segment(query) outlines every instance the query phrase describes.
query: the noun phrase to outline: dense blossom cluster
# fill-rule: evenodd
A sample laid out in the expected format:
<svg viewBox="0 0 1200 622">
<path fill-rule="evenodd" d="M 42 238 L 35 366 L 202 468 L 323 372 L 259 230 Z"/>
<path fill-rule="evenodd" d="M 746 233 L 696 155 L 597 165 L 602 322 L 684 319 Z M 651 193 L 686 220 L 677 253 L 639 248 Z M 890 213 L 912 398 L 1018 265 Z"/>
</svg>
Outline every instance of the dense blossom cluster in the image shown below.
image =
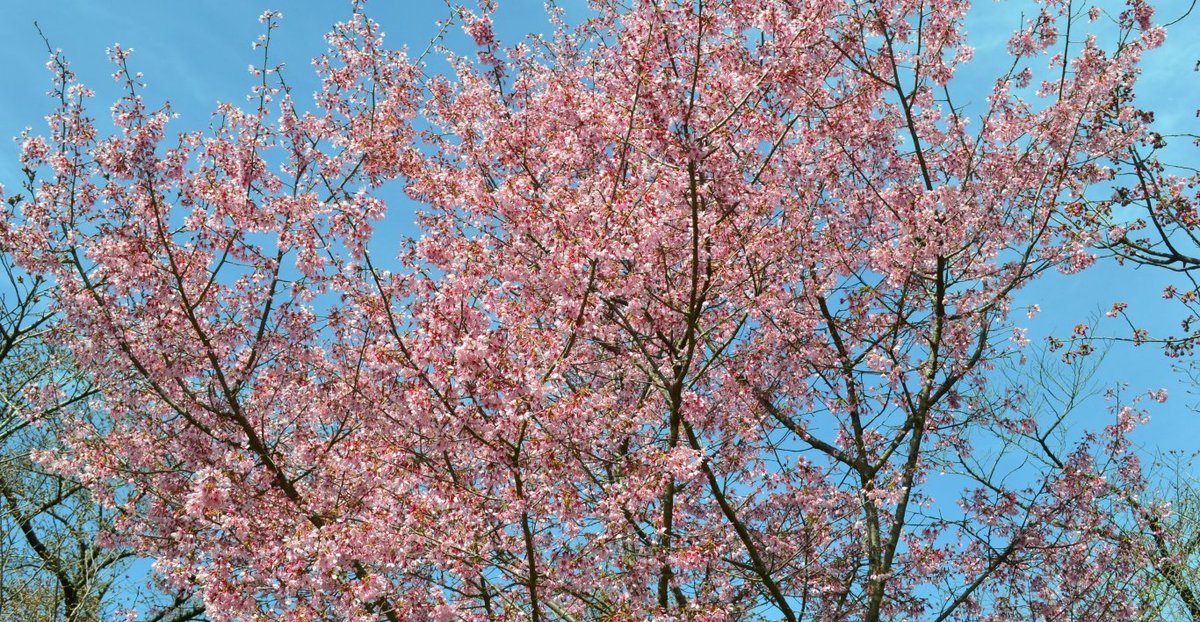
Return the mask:
<svg viewBox="0 0 1200 622">
<path fill-rule="evenodd" d="M 568 26 L 505 49 L 495 36 L 488 4 L 457 14 L 478 55 L 451 57 L 454 76 L 428 76 L 424 65 L 388 48 L 361 4 L 328 35 L 329 51 L 314 62 L 323 84 L 306 113 L 265 61 L 249 107 L 221 105 L 211 132 L 168 136 L 169 109 L 147 110 L 123 49 L 111 54 L 129 94 L 111 109 L 115 132 L 106 136 L 86 113 L 88 94 L 58 55 L 49 136 L 26 138 L 27 195 L 14 194 L 5 235 L 29 270 L 53 276 L 65 343 L 101 384 L 107 419 L 72 432 L 69 455 L 47 457 L 84 477 L 124 510 L 120 536 L 154 559 L 165 582 L 201 586 L 211 619 L 572 620 L 1127 619 L 1137 607 L 1140 551 L 1121 536 L 1112 507 L 1143 484 L 1126 436 L 1141 414 L 1116 405 L 1113 426 L 1069 446 L 1050 448 L 1045 423 L 1021 408 L 1020 388 L 989 388 L 984 371 L 1014 349 L 1009 296 L 1045 269 L 1081 270 L 1100 231 L 1063 233 L 1082 197 L 1111 174 L 1098 164 L 1138 140 L 1143 129 L 1130 103 L 1140 54 L 1164 40 L 1142 0 L 1105 25 L 1113 43 L 1086 34 L 1076 4 L 1047 0 L 1008 45 L 1011 59 L 984 100 L 968 111 L 950 98 L 956 71 L 971 57 L 962 26 L 967 2 L 802 0 L 596 1 L 583 25 Z M 421 234 L 393 262 L 366 251 L 385 208 L 380 187 L 396 180 L 422 205 Z M 971 447 L 989 430 L 1033 454 L 977 460 Z M 264 48 L 279 17 L 268 13 Z"/>
</svg>

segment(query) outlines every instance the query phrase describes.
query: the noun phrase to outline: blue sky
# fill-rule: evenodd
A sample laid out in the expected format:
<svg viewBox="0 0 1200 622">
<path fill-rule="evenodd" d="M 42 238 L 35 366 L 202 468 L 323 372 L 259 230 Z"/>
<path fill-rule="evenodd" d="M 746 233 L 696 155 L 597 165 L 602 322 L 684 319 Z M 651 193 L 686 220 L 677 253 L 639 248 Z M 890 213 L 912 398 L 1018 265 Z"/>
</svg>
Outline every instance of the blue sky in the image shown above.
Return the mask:
<svg viewBox="0 0 1200 622">
<path fill-rule="evenodd" d="M 48 84 L 45 47 L 33 24 L 36 20 L 53 45 L 64 50 L 81 79 L 98 92 L 94 110 L 99 117 L 118 94 L 104 50 L 115 42 L 135 50 L 132 67 L 144 73 L 151 102 L 169 99 L 180 117 L 175 129 L 204 128 L 217 101 L 241 102 L 253 82 L 246 69 L 258 57 L 249 44 L 263 31 L 256 17 L 268 8 L 284 12 L 282 27 L 273 35 L 273 57 L 286 63 L 285 73 L 298 94 L 311 92 L 314 82 L 308 61 L 325 47 L 322 38 L 330 24 L 348 15 L 349 2 L 305 0 L 211 0 L 204 2 L 167 2 L 151 0 L 44 0 L 37 2 L 0 0 L 5 19 L 0 22 L 0 57 L 5 58 L 8 81 L 0 101 L 0 183 L 16 184 L 20 178 L 15 137 L 26 126 L 40 132 L 51 102 L 43 96 Z M 1019 320 L 1036 340 L 1047 334 L 1067 334 L 1075 324 L 1101 314 L 1117 300 L 1131 303 L 1131 314 L 1160 335 L 1177 326 L 1180 310 L 1160 300 L 1160 293 L 1173 277 L 1164 271 L 1120 269 L 1102 264 L 1077 276 L 1048 275 L 1018 294 L 1018 305 L 1038 304 L 1044 312 L 1034 321 Z M 1154 411 L 1154 421 L 1141 437 L 1150 447 L 1189 448 L 1200 446 L 1200 416 L 1193 414 L 1187 390 L 1156 347 L 1113 346 L 1096 382 L 1106 385 L 1127 381 L 1133 390 L 1167 386 L 1174 398 Z M 1200 15 L 1194 15 L 1174 27 L 1165 46 L 1148 55 L 1140 95 L 1167 132 L 1197 132 L 1196 108 L 1200 106 L 1200 73 L 1192 71 L 1200 56 Z M 968 21 L 969 42 L 977 49 L 976 59 L 958 72 L 968 90 L 989 84 L 1010 32 L 1019 25 L 1025 3 L 982 0 L 973 9 Z M 442 0 L 374 0 L 368 10 L 383 26 L 390 42 L 420 52 L 438 32 L 436 22 L 449 14 Z M 548 28 L 542 0 L 501 0 L 496 27 L 505 40 Z M 412 233 L 412 212 L 419 208 L 398 193 L 388 193 L 390 212 L 380 244 L 391 244 L 401 235 Z M 1159 4 L 1160 22 L 1183 15 L 1190 0 L 1171 0 Z M 1172 156 L 1182 162 L 1200 166 L 1196 150 L 1180 139 Z M 1116 321 L 1100 321 L 1101 333 L 1125 334 Z M 569 0 L 558 3 L 577 15 L 583 0 Z"/>
<path fill-rule="evenodd" d="M 134 49 L 133 66 L 144 74 L 150 100 L 169 99 L 181 117 L 176 129 L 204 127 L 217 100 L 241 102 L 252 82 L 246 67 L 258 58 L 249 45 L 262 31 L 256 17 L 268 7 L 284 12 L 283 26 L 274 34 L 273 55 L 287 64 L 287 76 L 299 95 L 312 90 L 312 72 L 307 61 L 323 49 L 322 35 L 332 23 L 347 16 L 350 2 L 307 0 L 172 2 L 148 0 L 46 0 L 35 2 L 0 0 L 5 19 L 0 22 L 0 57 L 7 59 L 8 82 L 0 101 L 0 180 L 13 184 L 19 177 L 16 142 L 7 140 L 29 125 L 39 130 L 50 103 L 43 95 L 48 83 L 45 48 L 32 22 L 37 21 L 54 46 L 64 50 L 81 79 L 98 92 L 95 109 L 99 115 L 118 94 L 104 50 L 115 42 Z M 1076 276 L 1049 275 L 1019 295 L 1021 304 L 1039 304 L 1044 313 L 1028 327 L 1033 335 L 1069 331 L 1072 325 L 1120 300 L 1133 303 L 1132 312 L 1158 332 L 1169 330 L 1177 319 L 1174 308 L 1156 301 L 1171 277 L 1162 271 L 1117 269 L 1103 265 Z M 1200 15 L 1194 15 L 1172 29 L 1167 44 L 1149 55 L 1140 92 L 1144 103 L 1156 111 L 1160 123 L 1170 131 L 1197 131 L 1195 111 L 1200 105 L 1200 75 L 1191 69 L 1200 58 Z M 977 48 L 976 60 L 959 72 L 959 77 L 979 76 L 979 85 L 986 85 L 1011 30 L 1020 24 L 1022 3 L 984 0 L 977 3 L 968 20 L 969 41 Z M 377 0 L 369 5 L 371 14 L 382 23 L 392 45 L 405 44 L 418 54 L 437 33 L 436 21 L 449 15 L 442 0 Z M 1124 379 L 1136 387 L 1168 384 L 1173 378 L 1168 365 L 1154 348 L 1115 347 L 1110 356 L 1111 380 Z M 501 0 L 496 27 L 506 40 L 549 27 L 541 0 Z M 1200 433 L 1200 418 L 1183 415 L 1183 399 L 1176 399 L 1158 416 Z M 388 223 L 408 231 L 414 205 L 395 195 Z M 1184 13 L 1189 0 L 1171 0 L 1158 6 L 1164 22 Z M 1177 149 L 1178 159 L 1198 164 L 1195 149 Z M 569 10 L 578 10 L 582 0 L 559 2 Z M 1166 442 L 1181 440 L 1175 434 L 1162 437 Z"/>
<path fill-rule="evenodd" d="M 8 78 L 0 104 L 0 181 L 15 184 L 20 179 L 15 141 L 6 140 L 29 126 L 40 132 L 51 102 L 43 96 L 48 84 L 45 48 L 33 23 L 37 21 L 54 46 L 64 50 L 81 79 L 98 92 L 94 110 L 99 117 L 118 94 L 104 51 L 116 41 L 135 50 L 132 67 L 144 73 L 151 102 L 169 99 L 180 116 L 176 129 L 204 128 L 217 101 L 242 102 L 252 81 L 246 68 L 258 58 L 249 45 L 262 31 L 256 16 L 269 7 L 284 12 L 282 27 L 273 36 L 273 57 L 286 63 L 286 75 L 298 94 L 312 91 L 313 81 L 308 61 L 324 48 L 322 35 L 332 23 L 347 16 L 350 2 L 279 0 L 212 0 L 204 2 L 167 2 L 151 0 L 43 0 L 39 2 L 0 0 L 5 19 L 0 22 L 0 57 L 5 58 Z M 1047 334 L 1066 335 L 1075 324 L 1100 315 L 1101 333 L 1124 334 L 1122 325 L 1101 316 L 1117 300 L 1130 303 L 1132 315 L 1158 335 L 1176 328 L 1180 310 L 1160 300 L 1160 292 L 1174 277 L 1165 271 L 1120 269 L 1104 263 L 1077 276 L 1050 274 L 1018 294 L 1018 305 L 1038 304 L 1044 312 L 1034 321 L 1019 320 L 1036 340 Z M 1200 417 L 1192 413 L 1193 400 L 1158 348 L 1114 345 L 1097 381 L 1105 386 L 1124 380 L 1133 391 L 1164 386 L 1170 388 L 1174 399 L 1153 410 L 1154 422 L 1140 435 L 1148 447 L 1200 448 Z M 1192 70 L 1200 56 L 1200 15 L 1194 15 L 1174 27 L 1165 46 L 1148 55 L 1140 95 L 1145 105 L 1155 110 L 1165 132 L 1197 132 L 1196 108 L 1200 106 L 1200 74 Z M 988 84 L 1011 30 L 1020 24 L 1023 3 L 981 0 L 968 19 L 969 42 L 977 48 L 976 60 L 958 72 L 968 86 Z M 368 7 L 394 45 L 404 44 L 418 54 L 438 32 L 436 21 L 449 15 L 442 0 L 377 0 Z M 542 0 L 501 0 L 496 28 L 507 41 L 548 27 Z M 401 235 L 412 233 L 412 213 L 417 207 L 398 193 L 389 193 L 390 213 L 379 244 L 391 244 Z M 1159 5 L 1160 22 L 1183 15 L 1190 0 L 1172 0 Z M 1178 161 L 1198 166 L 1197 150 L 1180 139 L 1173 154 Z M 559 2 L 570 11 L 578 11 L 583 0 Z"/>
</svg>

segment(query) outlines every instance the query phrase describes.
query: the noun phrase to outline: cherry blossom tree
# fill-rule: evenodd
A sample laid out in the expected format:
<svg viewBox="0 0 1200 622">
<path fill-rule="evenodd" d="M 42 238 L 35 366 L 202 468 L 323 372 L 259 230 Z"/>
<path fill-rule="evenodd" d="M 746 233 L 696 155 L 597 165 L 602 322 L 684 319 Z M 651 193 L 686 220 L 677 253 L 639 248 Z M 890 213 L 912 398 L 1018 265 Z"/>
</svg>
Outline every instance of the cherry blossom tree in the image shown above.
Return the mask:
<svg viewBox="0 0 1200 622">
<path fill-rule="evenodd" d="M 1073 230 L 1082 198 L 1113 175 L 1104 165 L 1146 134 L 1131 100 L 1142 53 L 1165 40 L 1144 0 L 1116 8 L 1043 1 L 1008 42 L 1009 60 L 971 107 L 952 97 L 971 54 L 964 31 L 965 1 L 596 0 L 578 26 L 555 9 L 556 31 L 505 47 L 492 30 L 492 3 L 455 10 L 474 53 L 449 55 L 449 76 L 389 46 L 361 3 L 328 35 L 329 51 L 313 62 L 323 84 L 306 110 L 269 53 L 279 15 L 267 12 L 249 107 L 221 104 L 208 133 L 169 134 L 170 107 L 148 105 L 126 49 L 110 51 L 126 95 L 113 106 L 111 134 L 88 115 L 89 92 L 56 53 L 48 136 L 27 135 L 22 158 L 30 176 L 4 234 L 28 270 L 51 280 L 73 358 L 103 382 L 104 421 L 63 430 L 64 452 L 44 457 L 121 510 L 116 540 L 155 558 L 159 575 L 180 590 L 200 588 L 210 619 L 566 620 L 1129 619 L 1136 613 L 1147 556 L 1111 510 L 1145 485 L 1127 435 L 1144 416 L 1134 403 L 1115 404 L 1107 426 L 1048 448 L 1046 424 L 1023 408 L 1018 388 L 989 387 L 989 370 L 1024 343 L 1010 316 L 1011 294 L 1046 270 L 1083 270 L 1099 233 Z M 397 261 L 377 256 L 388 189 L 399 186 L 422 205 L 420 238 L 401 242 Z M 1044 454 L 1019 470 L 971 459 L 982 434 L 1002 430 Z"/>
</svg>

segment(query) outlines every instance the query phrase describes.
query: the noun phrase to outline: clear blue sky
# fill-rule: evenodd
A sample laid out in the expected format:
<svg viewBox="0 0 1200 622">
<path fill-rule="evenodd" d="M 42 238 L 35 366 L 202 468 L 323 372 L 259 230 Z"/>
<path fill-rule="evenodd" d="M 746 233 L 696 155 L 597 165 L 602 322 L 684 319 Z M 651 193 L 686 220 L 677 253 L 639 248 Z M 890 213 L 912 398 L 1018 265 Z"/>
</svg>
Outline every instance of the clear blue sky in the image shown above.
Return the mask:
<svg viewBox="0 0 1200 622">
<path fill-rule="evenodd" d="M 262 32 L 257 16 L 268 7 L 284 12 L 282 27 L 274 34 L 274 57 L 287 63 L 287 75 L 297 94 L 309 93 L 314 85 L 308 61 L 324 48 L 322 36 L 331 24 L 349 14 L 349 3 L 333 0 L 211 0 L 191 2 L 156 0 L 0 0 L 0 52 L 7 78 L 0 99 L 0 183 L 18 184 L 17 144 L 9 139 L 30 126 L 40 132 L 51 102 L 43 95 L 49 83 L 44 46 L 32 23 L 36 20 L 55 47 L 63 48 L 82 80 L 98 91 L 94 112 L 100 117 L 118 94 L 104 50 L 115 42 L 136 50 L 131 64 L 145 75 L 150 100 L 169 99 L 181 117 L 176 129 L 204 128 L 216 101 L 241 102 L 252 82 L 246 67 L 257 59 L 249 44 Z M 1014 314 L 1036 340 L 1048 334 L 1067 335 L 1075 324 L 1101 314 L 1117 299 L 1131 304 L 1131 313 L 1157 333 L 1169 333 L 1179 320 L 1179 310 L 1158 297 L 1172 275 L 1163 271 L 1119 269 L 1104 264 L 1076 276 L 1050 274 L 1018 294 L 1018 305 L 1039 304 L 1043 311 L 1035 321 L 1026 321 L 1021 313 Z M 1192 411 L 1200 397 L 1186 395 L 1188 389 L 1157 348 L 1118 344 L 1111 350 L 1096 380 L 1102 386 L 1124 381 L 1135 391 L 1166 386 L 1173 399 L 1152 409 L 1153 422 L 1138 436 L 1149 450 L 1200 449 L 1200 415 Z M 1192 70 L 1200 56 L 1200 15 L 1194 15 L 1171 31 L 1167 45 L 1149 56 L 1140 93 L 1146 105 L 1155 110 L 1167 131 L 1200 132 L 1194 111 L 1200 106 L 1200 75 Z M 383 26 L 390 42 L 421 52 L 438 30 L 435 22 L 449 14 L 442 0 L 373 0 L 369 11 Z M 993 64 L 1012 29 L 1018 26 L 1023 3 L 980 0 L 968 23 L 971 44 L 977 48 L 977 59 L 959 75 L 978 74 L 980 86 L 989 84 Z M 496 28 L 507 41 L 548 27 L 541 0 L 502 0 Z M 413 231 L 411 214 L 416 207 L 397 193 L 388 193 L 392 200 L 383 245 Z M 1103 402 L 1094 401 L 1079 412 L 1081 425 L 1098 426 L 1108 421 Z M 1184 12 L 1190 0 L 1173 0 L 1160 6 L 1160 14 L 1170 20 Z M 1179 149 L 1176 157 L 1193 166 L 1200 166 L 1196 149 Z M 1112 320 L 1101 323 L 1103 333 L 1124 334 L 1123 327 Z M 578 12 L 583 0 L 563 0 L 562 5 Z"/>
<path fill-rule="evenodd" d="M 252 82 L 246 67 L 257 59 L 249 44 L 262 32 L 257 17 L 266 8 L 281 10 L 285 17 L 273 41 L 274 57 L 287 63 L 287 76 L 299 95 L 313 90 L 310 59 L 324 48 L 322 35 L 332 23 L 348 15 L 350 2 L 323 0 L 211 0 L 200 2 L 149 0 L 0 0 L 0 58 L 5 58 L 6 83 L 0 101 L 0 182 L 15 184 L 20 179 L 16 143 L 8 140 L 29 125 L 39 132 L 51 102 L 43 96 L 48 84 L 45 48 L 33 24 L 36 19 L 55 47 L 64 49 L 81 79 L 97 90 L 95 113 L 100 116 L 117 95 L 103 51 L 116 41 L 136 51 L 131 64 L 145 75 L 150 100 L 169 99 L 181 117 L 176 129 L 204 128 L 217 100 L 241 102 Z M 1101 314 L 1117 299 L 1131 304 L 1131 312 L 1157 334 L 1169 332 L 1178 323 L 1178 309 L 1158 299 L 1171 276 L 1163 271 L 1119 269 L 1103 264 L 1077 276 L 1050 275 L 1018 294 L 1018 305 L 1039 304 L 1044 313 L 1027 325 L 1035 338 L 1051 333 L 1065 335 L 1077 323 Z M 1173 399 L 1153 409 L 1154 423 L 1140 435 L 1148 447 L 1200 449 L 1200 416 L 1192 412 L 1198 398 L 1190 398 L 1158 348 L 1117 345 L 1112 349 L 1097 381 L 1105 385 L 1124 380 L 1135 390 L 1167 386 Z M 1200 132 L 1194 111 L 1200 106 L 1200 75 L 1192 70 L 1200 56 L 1200 17 L 1198 13 L 1173 28 L 1165 47 L 1150 54 L 1140 92 L 1145 105 L 1155 110 L 1166 131 Z M 374 0 L 368 10 L 383 26 L 390 42 L 421 52 L 438 30 L 435 22 L 449 14 L 442 0 Z M 959 74 L 978 74 L 981 85 L 990 82 L 991 66 L 1027 4 L 980 0 L 967 24 L 978 57 Z M 501 0 L 496 29 L 510 42 L 526 32 L 548 29 L 542 0 Z M 391 234 L 411 233 L 412 204 L 397 195 L 388 220 Z M 1190 0 L 1172 0 L 1160 4 L 1161 22 L 1173 19 L 1185 11 Z M 1195 149 L 1177 149 L 1175 157 L 1193 166 L 1200 166 Z M 1107 320 L 1104 333 L 1124 334 L 1121 325 Z M 568 0 L 558 3 L 577 12 L 583 0 Z M 1117 2 L 1101 2 L 1115 12 L 1121 9 Z M 1098 403 L 1095 416 L 1105 417 Z"/>
</svg>

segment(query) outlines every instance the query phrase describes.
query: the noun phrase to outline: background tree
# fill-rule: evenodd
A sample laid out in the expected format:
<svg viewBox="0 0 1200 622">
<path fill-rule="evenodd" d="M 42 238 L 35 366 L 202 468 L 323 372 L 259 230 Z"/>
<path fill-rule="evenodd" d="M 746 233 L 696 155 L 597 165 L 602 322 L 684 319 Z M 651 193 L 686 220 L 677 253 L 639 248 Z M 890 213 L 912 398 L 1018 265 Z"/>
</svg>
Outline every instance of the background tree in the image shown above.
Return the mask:
<svg viewBox="0 0 1200 622">
<path fill-rule="evenodd" d="M 11 248 L 0 242 L 0 269 L 5 277 L 0 292 L 0 620 L 7 622 L 82 622 L 99 620 L 112 613 L 118 602 L 133 602 L 134 587 L 125 575 L 135 554 L 129 547 L 114 546 L 111 537 L 116 513 L 100 504 L 77 479 L 49 470 L 36 461 L 37 453 L 51 455 L 62 447 L 55 436 L 82 418 L 95 417 L 88 402 L 99 395 L 92 383 L 84 377 L 53 333 L 57 319 L 47 300 L 48 283 L 44 278 L 26 273 L 14 264 Z M 204 609 L 185 597 L 164 607 L 150 599 L 138 599 L 162 615 L 159 619 L 180 622 L 197 618 Z M 10 210 L 5 221 L 9 226 L 17 222 Z"/>
<path fill-rule="evenodd" d="M 106 516 L 88 501 L 81 485 L 44 471 L 31 462 L 30 452 L 53 447 L 53 439 L 42 429 L 64 410 L 88 399 L 94 391 L 74 374 L 63 355 L 46 340 L 53 319 L 44 299 L 47 282 L 42 278 L 26 275 L 14 266 L 8 248 L 0 248 L 0 265 L 7 280 L 0 297 L 0 447 L 0 528 L 4 545 L 0 553 L 0 609 L 10 620 L 92 620 L 98 617 L 100 604 L 112 581 L 111 566 L 131 554 L 100 549 L 94 541 Z"/>
<path fill-rule="evenodd" d="M 1139 591 L 1133 595 L 1137 621 L 1200 619 L 1200 601 L 1197 597 L 1196 555 L 1200 541 L 1196 534 L 1197 506 L 1195 469 L 1190 460 L 1180 454 L 1161 454 L 1142 468 L 1141 458 L 1154 455 L 1153 447 L 1141 447 L 1123 460 L 1100 465 L 1098 470 L 1110 484 L 1107 513 L 1093 528 L 1106 530 L 1110 540 L 1124 542 L 1144 564 L 1139 570 Z M 1014 401 L 1025 425 L 997 425 L 979 430 L 995 439 L 976 444 L 989 449 L 976 455 L 959 456 L 956 464 L 946 466 L 946 471 L 969 477 L 989 488 L 1024 471 L 1052 471 L 1064 468 L 1081 423 L 1079 413 L 1094 410 L 1097 400 L 1103 397 L 1118 416 L 1116 421 L 1145 415 L 1131 408 L 1146 397 L 1165 402 L 1165 390 L 1128 398 L 1126 387 L 1104 389 L 1097 384 L 1097 373 L 1103 369 L 1105 352 L 1092 352 L 1086 357 L 1058 355 L 1059 347 L 1035 349 L 1029 359 L 1008 362 L 1001 367 L 1008 394 L 991 398 L 996 401 Z M 1134 487 L 1126 485 L 1131 477 L 1138 483 Z"/>
<path fill-rule="evenodd" d="M 1200 507 L 1195 468 L 1190 456 L 1166 455 L 1156 459 L 1151 470 L 1159 475 L 1154 478 L 1154 486 L 1141 498 L 1131 499 L 1129 504 L 1141 527 L 1134 535 L 1140 538 L 1149 552 L 1151 580 L 1146 585 L 1141 619 L 1150 620 L 1168 619 L 1200 620 L 1200 535 L 1197 529 Z"/>
<path fill-rule="evenodd" d="M 1168 357 L 1181 359 L 1175 370 L 1194 386 L 1198 377 L 1193 356 L 1198 335 L 1200 283 L 1195 280 L 1200 264 L 1200 221 L 1198 217 L 1200 174 L 1190 160 L 1200 139 L 1190 131 L 1154 131 L 1154 111 L 1149 107 L 1128 118 L 1110 117 L 1108 123 L 1138 138 L 1113 154 L 1111 166 L 1115 178 L 1103 200 L 1085 199 L 1079 209 L 1070 212 L 1078 224 L 1077 233 L 1092 240 L 1123 265 L 1168 271 L 1179 276 L 1178 282 L 1166 286 L 1162 297 L 1178 303 L 1181 314 L 1178 333 L 1152 334 L 1139 321 L 1147 314 L 1144 305 L 1131 309 L 1129 302 L 1117 302 L 1107 315 L 1122 318 L 1131 330 L 1130 336 L 1104 340 L 1129 341 L 1135 345 L 1162 344 Z M 1194 457 L 1175 453 L 1158 455 L 1148 467 L 1149 487 L 1140 494 L 1127 494 L 1125 510 L 1130 517 L 1127 537 L 1138 540 L 1146 551 L 1148 580 L 1139 619 L 1200 619 L 1200 586 L 1197 582 L 1197 514 L 1200 510 Z M 1178 23 L 1189 17 L 1194 5 L 1172 22 Z"/>
<path fill-rule="evenodd" d="M 595 3 L 590 17 L 505 49 L 492 32 L 489 2 L 457 16 L 477 50 L 474 58 L 451 55 L 454 76 L 426 76 L 428 67 L 388 48 L 361 5 L 330 33 L 312 113 L 300 111 L 268 49 L 278 16 L 268 12 L 250 107 L 219 106 L 211 132 L 167 137 L 170 107 L 149 108 L 123 49 L 110 52 L 127 95 L 112 108 L 113 134 L 104 134 L 86 113 L 89 94 L 57 53 L 49 135 L 25 140 L 24 222 L 7 233 L 26 270 L 52 278 L 75 361 L 103 383 L 104 419 L 79 419 L 53 463 L 112 491 L 122 532 L 176 590 L 201 589 L 211 618 L 530 619 L 1123 619 L 1136 615 L 1144 585 L 1145 551 L 1122 536 L 1110 510 L 1145 484 L 1126 436 L 1142 417 L 1132 405 L 1115 407 L 1111 426 L 1078 438 L 1015 478 L 983 476 L 947 491 L 931 482 L 932 469 L 965 461 L 982 429 L 1003 428 L 1037 440 L 1040 426 L 1011 399 L 985 400 L 989 368 L 1021 344 L 1008 316 L 1012 293 L 1046 270 L 1085 268 L 1091 242 L 1057 227 L 1109 172 L 1097 165 L 1132 145 L 1141 123 L 1131 102 L 1140 53 L 1163 42 L 1149 5 L 1133 0 L 1117 15 L 1049 1 L 1009 40 L 1011 60 L 972 119 L 950 94 L 964 60 L 963 3 L 711 1 Z M 428 207 L 399 264 L 378 262 L 367 250 L 392 179 Z M 1109 21 L 1106 39 L 1080 35 L 1086 19 Z"/>
<path fill-rule="evenodd" d="M 1138 319 L 1138 313 L 1127 314 L 1128 302 L 1117 302 L 1108 315 L 1124 317 L 1131 330 L 1130 340 L 1137 345 L 1152 342 L 1163 344 L 1169 357 L 1185 357 L 1192 353 L 1200 333 L 1200 309 L 1197 305 L 1200 286 L 1195 277 L 1200 267 L 1200 172 L 1194 164 L 1200 137 L 1196 133 L 1185 131 L 1161 132 L 1146 128 L 1145 124 L 1153 123 L 1154 111 L 1149 108 L 1132 112 L 1132 118 L 1110 117 L 1107 122 L 1137 139 L 1111 155 L 1113 182 L 1105 188 L 1109 193 L 1086 197 L 1070 214 L 1077 224 L 1076 232 L 1105 250 L 1121 264 L 1168 271 L 1179 276 L 1179 281 L 1164 288 L 1163 298 L 1176 300 L 1182 310 L 1178 333 L 1151 335 Z M 1194 6 L 1172 22 L 1178 23 L 1189 17 Z"/>
</svg>

